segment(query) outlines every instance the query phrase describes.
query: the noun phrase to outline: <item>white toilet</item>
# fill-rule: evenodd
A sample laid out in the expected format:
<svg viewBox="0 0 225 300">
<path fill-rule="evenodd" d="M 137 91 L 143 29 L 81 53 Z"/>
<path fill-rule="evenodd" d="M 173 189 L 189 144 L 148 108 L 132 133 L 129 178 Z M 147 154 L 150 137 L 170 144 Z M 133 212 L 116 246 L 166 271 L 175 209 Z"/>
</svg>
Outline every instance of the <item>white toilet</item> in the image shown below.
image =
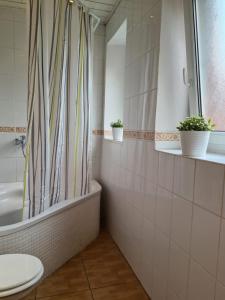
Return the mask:
<svg viewBox="0 0 225 300">
<path fill-rule="evenodd" d="M 40 281 L 44 272 L 44 268 L 42 262 L 36 257 L 30 255 L 24 254 L 7 254 L 5 255 L 0 255 L 0 298 L 6 297 L 20 293 L 33 286 Z"/>
</svg>

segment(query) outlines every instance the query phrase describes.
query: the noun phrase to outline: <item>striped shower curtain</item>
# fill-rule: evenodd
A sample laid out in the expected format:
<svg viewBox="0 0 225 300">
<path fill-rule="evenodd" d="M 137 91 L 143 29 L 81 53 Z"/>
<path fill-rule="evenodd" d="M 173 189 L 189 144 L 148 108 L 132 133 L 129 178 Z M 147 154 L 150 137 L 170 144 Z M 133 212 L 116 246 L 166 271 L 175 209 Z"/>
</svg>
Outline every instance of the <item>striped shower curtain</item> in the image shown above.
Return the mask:
<svg viewBox="0 0 225 300">
<path fill-rule="evenodd" d="M 83 9 L 75 4 L 71 5 L 67 0 L 29 0 L 29 41 L 28 74 L 28 116 L 26 162 L 24 184 L 24 218 L 30 218 L 42 212 L 47 208 L 61 201 L 85 194 L 89 191 L 90 156 L 89 147 L 90 136 L 89 112 L 91 77 L 91 47 L 92 41 L 91 18 Z"/>
</svg>

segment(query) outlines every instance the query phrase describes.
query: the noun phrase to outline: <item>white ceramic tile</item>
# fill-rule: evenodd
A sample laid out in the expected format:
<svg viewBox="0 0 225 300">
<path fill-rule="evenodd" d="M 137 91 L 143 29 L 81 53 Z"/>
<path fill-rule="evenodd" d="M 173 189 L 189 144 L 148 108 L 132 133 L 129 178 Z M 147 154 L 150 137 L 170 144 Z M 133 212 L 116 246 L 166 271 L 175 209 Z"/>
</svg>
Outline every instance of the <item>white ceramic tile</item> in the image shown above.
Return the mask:
<svg viewBox="0 0 225 300">
<path fill-rule="evenodd" d="M 4 183 L 5 182 L 16 182 L 16 158 L 0 158 L 0 182 Z"/>
<path fill-rule="evenodd" d="M 224 166 L 203 161 L 197 161 L 196 166 L 196 178 L 195 182 L 194 201 L 203 207 L 221 216 L 222 204 L 223 183 L 224 181 Z"/>
<path fill-rule="evenodd" d="M 145 144 L 146 149 L 145 151 L 146 155 L 145 160 L 145 174 L 146 179 L 155 184 L 157 183 L 158 175 L 158 166 L 159 156 L 159 152 L 155 151 L 155 146 L 154 142 L 148 141 Z"/>
<path fill-rule="evenodd" d="M 164 234 L 169 235 L 171 230 L 171 223 L 172 203 L 172 194 L 168 191 L 162 188 L 158 187 L 157 191 L 156 208 L 156 224 L 157 226 Z"/>
<path fill-rule="evenodd" d="M 14 47 L 17 49 L 21 49 L 26 50 L 27 44 L 26 39 L 27 35 L 26 22 L 14 22 Z"/>
<path fill-rule="evenodd" d="M 3 100 L 11 100 L 13 95 L 12 86 L 12 76 L 8 74 L 0 74 L 0 99 Z"/>
<path fill-rule="evenodd" d="M 27 56 L 25 51 L 23 50 L 15 49 L 14 54 L 14 69 L 15 73 L 20 75 L 22 74 L 26 74 L 27 70 L 27 64 L 28 64 L 27 60 Z"/>
<path fill-rule="evenodd" d="M 188 200 L 193 201 L 194 186 L 195 160 L 177 156 L 176 158 L 175 156 L 174 178 L 174 192 L 178 195 Z"/>
<path fill-rule="evenodd" d="M 4 48 L 0 48 L 0 73 L 3 74 L 11 74 L 13 71 L 13 65 L 14 61 L 13 54 L 13 49 Z"/>
<path fill-rule="evenodd" d="M 170 253 L 169 274 L 169 285 L 170 289 L 182 299 L 184 300 L 186 299 L 187 285 L 188 275 L 189 257 L 184 251 L 173 243 L 171 244 Z"/>
<path fill-rule="evenodd" d="M 223 218 L 222 220 L 221 226 L 220 239 L 219 257 L 218 264 L 218 272 L 217 276 L 219 281 L 221 281 L 225 286 L 225 221 Z"/>
<path fill-rule="evenodd" d="M 191 231 L 192 217 L 192 204 L 178 196 L 174 195 L 173 197 L 172 214 L 172 223 L 171 236 L 174 241 L 187 252 L 189 252 L 190 246 Z"/>
<path fill-rule="evenodd" d="M 26 75 L 22 74 L 21 73 L 19 77 L 18 75 L 13 76 L 13 91 L 14 99 L 15 103 L 22 102 L 25 104 L 26 103 L 27 95 L 27 79 Z M 23 109 L 24 111 L 24 108 Z"/>
<path fill-rule="evenodd" d="M 25 159 L 23 158 L 17 158 L 16 163 L 16 181 L 18 182 L 22 182 L 24 178 L 24 173 L 25 163 Z"/>
<path fill-rule="evenodd" d="M 152 299 L 162 300 L 166 300 L 167 292 L 167 278 L 165 275 L 165 274 L 160 273 L 156 268 L 153 273 L 153 284 L 152 295 Z"/>
<path fill-rule="evenodd" d="M 166 189 L 170 191 L 172 191 L 173 181 L 174 163 L 174 157 L 175 156 L 160 152 L 159 155 L 159 175 L 158 180 L 160 185 Z"/>
<path fill-rule="evenodd" d="M 219 242 L 220 224 L 220 218 L 213 214 L 196 206 L 194 208 L 193 222 L 192 229 L 191 252 L 192 256 L 210 273 L 215 276 L 216 274 L 216 270 L 218 251 Z"/>
<path fill-rule="evenodd" d="M 0 101 L 0 108 L 1 106 L 0 113 L 0 126 L 14 126 L 15 124 L 14 111 L 13 104 L 12 106 L 13 101 L 11 99 L 7 99 L 5 100 Z"/>
<path fill-rule="evenodd" d="M 143 285 L 147 292 L 150 294 L 153 287 L 153 259 L 154 239 L 154 225 L 149 221 L 145 217 L 143 221 L 142 232 L 141 255 L 141 269 L 140 278 Z"/>
<path fill-rule="evenodd" d="M 14 8 L 13 11 L 13 17 L 14 21 L 26 22 L 26 9 L 24 8 Z"/>
<path fill-rule="evenodd" d="M 151 221 L 153 224 L 155 219 L 156 200 L 156 186 L 150 182 L 151 181 L 145 179 L 144 184 L 144 190 L 143 209 L 143 213 L 144 217 Z"/>
<path fill-rule="evenodd" d="M 160 231 L 161 230 L 156 229 L 155 231 L 154 240 L 154 270 L 155 268 L 158 272 L 160 274 L 166 278 L 168 277 L 169 259 L 169 238 Z"/>
<path fill-rule="evenodd" d="M 191 263 L 190 273 L 189 278 L 188 299 L 189 300 L 214 300 L 215 288 L 215 279 L 206 272 L 200 265 L 196 263 L 192 260 Z"/>
<path fill-rule="evenodd" d="M 215 300 L 224 300 L 225 298 L 225 286 L 224 286 L 221 284 L 217 282 L 216 287 L 216 295 Z"/>
<path fill-rule="evenodd" d="M 6 21 L 2 20 L 4 21 L 0 21 L 0 38 L 1 36 L 0 43 L 0 47 L 13 48 L 13 23 L 10 21 Z"/>
<path fill-rule="evenodd" d="M 0 133 L 0 156 L 1 158 L 6 157 L 13 157 L 17 156 L 17 147 L 15 144 L 15 134 L 13 133 Z M 1 117 L 1 112 L 0 115 Z"/>
<path fill-rule="evenodd" d="M 0 6 L 0 21 L 12 21 L 13 19 L 13 12 L 12 8 L 8 7 Z"/>
</svg>

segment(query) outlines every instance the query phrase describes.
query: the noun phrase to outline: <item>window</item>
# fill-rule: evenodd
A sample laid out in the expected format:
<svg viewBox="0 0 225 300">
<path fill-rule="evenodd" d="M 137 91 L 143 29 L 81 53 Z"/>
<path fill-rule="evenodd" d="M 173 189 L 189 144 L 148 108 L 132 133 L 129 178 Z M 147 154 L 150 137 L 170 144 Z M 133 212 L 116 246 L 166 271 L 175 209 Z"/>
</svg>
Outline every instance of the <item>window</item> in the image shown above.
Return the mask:
<svg viewBox="0 0 225 300">
<path fill-rule="evenodd" d="M 123 121 L 123 108 L 124 90 L 125 68 L 126 42 L 127 24 L 126 20 L 123 23 L 111 39 L 108 41 L 106 51 L 106 59 L 105 82 L 105 103 L 104 124 L 105 138 L 111 138 L 111 128 L 110 126 L 111 122 L 115 122 L 119 119 Z"/>
<path fill-rule="evenodd" d="M 189 58 L 188 62 L 189 66 L 189 77 L 194 78 L 194 84 L 195 92 L 191 91 L 193 99 L 192 98 L 192 105 L 196 106 L 191 111 L 192 112 L 203 114 L 206 117 L 212 118 L 216 125 L 216 131 L 225 131 L 225 0 L 193 0 L 191 10 L 192 10 L 193 22 L 191 30 L 193 30 L 192 38 L 194 53 L 193 57 L 189 52 Z M 186 21 L 190 21 L 191 14 L 186 19 Z M 187 45 L 187 48 L 191 49 L 190 45 Z M 190 70 L 193 65 L 194 70 Z M 186 40 L 191 43 L 190 39 Z M 190 38 L 190 32 L 188 32 L 189 36 Z M 196 112 L 196 107 L 198 111 Z"/>
</svg>

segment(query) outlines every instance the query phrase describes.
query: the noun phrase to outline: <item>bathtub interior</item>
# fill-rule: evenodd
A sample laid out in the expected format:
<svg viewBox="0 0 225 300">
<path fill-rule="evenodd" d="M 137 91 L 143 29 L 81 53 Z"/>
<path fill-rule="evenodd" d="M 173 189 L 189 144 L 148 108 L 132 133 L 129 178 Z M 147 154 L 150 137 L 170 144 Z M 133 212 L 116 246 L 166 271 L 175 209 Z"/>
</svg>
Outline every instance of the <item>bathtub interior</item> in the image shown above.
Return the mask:
<svg viewBox="0 0 225 300">
<path fill-rule="evenodd" d="M 23 182 L 16 182 L 14 183 L 0 183 L 0 226 L 6 226 L 15 224 L 21 222 L 23 219 L 23 210 L 28 208 L 28 203 L 26 201 L 23 209 L 23 190 L 24 186 Z M 44 212 L 45 214 L 61 208 L 62 207 L 73 202 L 79 201 L 82 198 L 84 198 L 89 195 L 85 195 L 85 196 L 77 198 L 65 200 L 54 206 L 48 209 Z M 90 194 L 99 191 L 100 187 L 98 183 L 93 180 L 90 184 Z"/>
</svg>

